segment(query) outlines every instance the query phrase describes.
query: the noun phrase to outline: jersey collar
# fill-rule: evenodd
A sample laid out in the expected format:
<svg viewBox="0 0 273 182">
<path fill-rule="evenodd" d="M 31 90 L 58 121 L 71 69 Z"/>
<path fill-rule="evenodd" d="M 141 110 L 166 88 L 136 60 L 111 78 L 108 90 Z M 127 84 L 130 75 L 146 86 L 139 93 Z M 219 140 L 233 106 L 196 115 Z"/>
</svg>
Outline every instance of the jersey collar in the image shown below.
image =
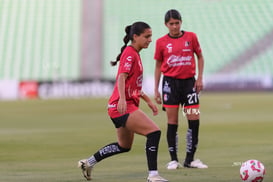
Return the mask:
<svg viewBox="0 0 273 182">
<path fill-rule="evenodd" d="M 181 31 L 182 33 L 183 34 L 177 37 L 175 37 L 171 36 L 168 32 L 168 35 L 170 38 L 177 39 L 183 36 L 185 32 L 183 30 Z"/>
</svg>

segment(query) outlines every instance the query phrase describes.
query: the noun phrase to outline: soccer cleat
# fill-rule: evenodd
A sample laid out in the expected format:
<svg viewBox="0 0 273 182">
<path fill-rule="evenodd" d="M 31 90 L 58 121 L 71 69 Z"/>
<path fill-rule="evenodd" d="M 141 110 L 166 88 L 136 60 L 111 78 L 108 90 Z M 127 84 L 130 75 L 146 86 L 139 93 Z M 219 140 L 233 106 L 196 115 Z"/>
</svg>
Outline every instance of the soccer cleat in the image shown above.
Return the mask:
<svg viewBox="0 0 273 182">
<path fill-rule="evenodd" d="M 193 161 L 189 164 L 188 164 L 184 162 L 184 167 L 189 168 L 200 168 L 201 169 L 208 168 L 208 166 L 207 165 L 202 163 L 203 162 L 198 159 L 197 159 Z"/>
<path fill-rule="evenodd" d="M 170 170 L 174 170 L 179 168 L 183 166 L 179 163 L 180 162 L 173 160 L 175 161 L 170 161 L 167 165 L 167 169 Z"/>
<path fill-rule="evenodd" d="M 83 176 L 88 180 L 91 180 L 92 179 L 91 176 L 92 167 L 88 166 L 87 161 L 87 159 L 83 159 L 78 162 L 78 166 L 82 171 Z"/>
<path fill-rule="evenodd" d="M 165 179 L 158 175 L 154 175 L 156 176 L 150 176 L 147 178 L 147 182 L 167 182 L 169 181 Z"/>
</svg>

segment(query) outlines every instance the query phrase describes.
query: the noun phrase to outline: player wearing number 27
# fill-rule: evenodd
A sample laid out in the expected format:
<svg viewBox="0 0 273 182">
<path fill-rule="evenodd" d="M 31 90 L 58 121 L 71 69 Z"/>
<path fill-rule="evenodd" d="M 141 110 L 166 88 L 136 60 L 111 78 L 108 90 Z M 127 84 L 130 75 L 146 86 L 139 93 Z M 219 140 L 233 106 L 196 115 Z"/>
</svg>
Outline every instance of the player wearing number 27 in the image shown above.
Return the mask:
<svg viewBox="0 0 273 182">
<path fill-rule="evenodd" d="M 182 20 L 180 13 L 176 10 L 172 9 L 165 14 L 165 25 L 168 29 L 169 33 L 160 38 L 156 42 L 156 48 L 154 58 L 156 60 L 155 75 L 155 99 L 158 104 L 161 104 L 162 102 L 159 90 L 159 85 L 161 76 L 161 72 L 163 73 L 162 88 L 163 109 L 166 111 L 168 121 L 167 134 L 167 139 L 171 160 L 167 165 L 167 169 L 176 169 L 182 166 L 179 162 L 177 156 L 178 134 L 177 136 L 179 106 L 182 106 L 187 117 L 188 122 L 186 155 L 183 165 L 184 167 L 195 168 L 207 168 L 208 166 L 202 163 L 199 159 L 194 160 L 194 156 L 198 145 L 199 125 L 200 116 L 199 107 L 199 93 L 203 88 L 203 78 L 204 60 L 198 39 L 195 33 L 181 30 Z M 196 69 L 195 59 L 194 55 L 197 55 L 198 69 L 197 79 L 195 79 Z"/>
</svg>

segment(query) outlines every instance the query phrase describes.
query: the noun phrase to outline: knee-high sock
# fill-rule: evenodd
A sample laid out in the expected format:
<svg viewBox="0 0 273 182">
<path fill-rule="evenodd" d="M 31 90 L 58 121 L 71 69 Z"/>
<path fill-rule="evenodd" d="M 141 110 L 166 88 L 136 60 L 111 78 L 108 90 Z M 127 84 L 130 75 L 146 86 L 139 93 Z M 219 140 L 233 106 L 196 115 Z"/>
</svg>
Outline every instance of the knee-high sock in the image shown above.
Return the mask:
<svg viewBox="0 0 273 182">
<path fill-rule="evenodd" d="M 125 152 L 126 152 L 130 151 L 130 147 L 129 149 L 123 148 L 116 142 L 114 143 L 112 143 L 105 146 L 99 150 L 92 156 L 88 159 L 88 162 L 90 166 L 92 166 L 98 162 L 102 160 L 111 156 Z"/>
<path fill-rule="evenodd" d="M 157 170 L 157 164 L 158 150 L 159 140 L 160 142 L 161 131 L 156 131 L 147 135 L 146 148 L 146 154 L 148 166 L 149 171 L 156 170 Z"/>
<path fill-rule="evenodd" d="M 167 137 L 168 149 L 171 157 L 171 161 L 175 160 L 178 161 L 177 155 L 177 151 L 178 145 L 177 147 L 178 141 L 177 131 L 178 125 L 172 124 L 168 124 L 167 133 Z"/>
<path fill-rule="evenodd" d="M 187 151 L 186 158 L 185 162 L 189 164 L 191 162 L 194 160 L 194 155 L 196 151 L 198 143 L 199 127 L 199 120 L 190 120 L 188 121 L 189 127 L 187 133 Z"/>
</svg>

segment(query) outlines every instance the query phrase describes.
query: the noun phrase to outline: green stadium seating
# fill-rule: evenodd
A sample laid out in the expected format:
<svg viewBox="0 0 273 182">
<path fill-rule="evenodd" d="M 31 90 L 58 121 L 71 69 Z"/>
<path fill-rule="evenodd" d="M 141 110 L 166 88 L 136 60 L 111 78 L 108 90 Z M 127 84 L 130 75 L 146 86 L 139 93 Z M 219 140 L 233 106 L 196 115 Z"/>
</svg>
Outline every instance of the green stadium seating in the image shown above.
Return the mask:
<svg viewBox="0 0 273 182">
<path fill-rule="evenodd" d="M 204 75 L 213 75 L 231 62 L 250 47 L 254 46 L 268 33 L 273 30 L 273 0 L 267 0 L 260 1 L 246 0 L 194 0 L 190 1 L 182 0 L 172 0 L 168 1 L 160 0 L 132 0 L 128 1 L 122 0 L 103 0 L 103 45 L 102 50 L 103 78 L 114 79 L 118 67 L 111 67 L 109 61 L 114 60 L 123 44 L 124 27 L 136 21 L 144 21 L 151 25 L 153 32 L 153 41 L 148 49 L 141 52 L 144 68 L 144 75 L 153 75 L 155 63 L 153 59 L 156 39 L 167 33 L 167 29 L 164 25 L 164 13 L 173 7 L 181 12 L 183 21 L 182 29 L 195 32 L 199 39 L 205 59 Z M 70 79 L 80 79 L 81 49 L 81 42 L 82 0 L 77 0 L 2 0 L 0 4 L 0 79 L 37 80 Z M 248 75 L 265 74 L 273 76 L 273 65 L 272 61 L 273 49 L 272 44 L 263 51 L 244 63 L 235 73 L 241 75 Z"/>
<path fill-rule="evenodd" d="M 26 79 L 37 80 L 68 79 L 76 79 L 79 77 L 80 51 L 80 41 L 81 4 L 81 0 L 11 0 L 3 0 L 0 4 L 0 57 L 0 79 L 15 79 L 22 80 Z"/>
</svg>

